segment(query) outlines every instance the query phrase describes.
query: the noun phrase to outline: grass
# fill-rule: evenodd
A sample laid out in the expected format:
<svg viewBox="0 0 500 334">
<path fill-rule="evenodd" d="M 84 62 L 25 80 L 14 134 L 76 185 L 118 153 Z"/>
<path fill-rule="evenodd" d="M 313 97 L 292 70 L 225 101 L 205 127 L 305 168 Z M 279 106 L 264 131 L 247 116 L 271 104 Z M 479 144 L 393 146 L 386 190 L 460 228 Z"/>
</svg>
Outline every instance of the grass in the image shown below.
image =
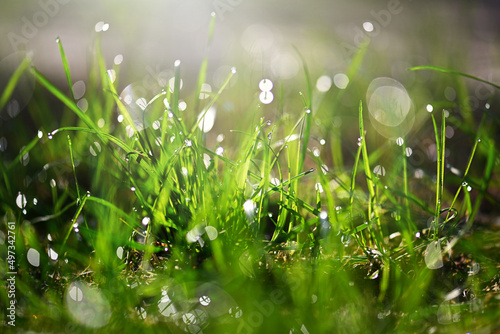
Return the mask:
<svg viewBox="0 0 500 334">
<path fill-rule="evenodd" d="M 498 233 L 491 226 L 498 209 L 498 151 L 494 137 L 498 130 L 495 100 L 475 115 L 464 115 L 471 107 L 460 105 L 468 96 L 458 96 L 455 102 L 435 99 L 431 115 L 423 111 L 425 102 L 414 96 L 417 129 L 398 139 L 387 139 L 376 132 L 362 94 L 367 84 L 359 74 L 370 45 L 362 44 L 346 72 L 351 80 L 346 90 L 316 90 L 306 59 L 297 51 L 303 65 L 302 105 L 292 105 L 293 112 L 284 112 L 287 98 L 282 84 L 276 96 L 280 116 L 270 121 L 256 97 L 241 115 L 234 115 L 226 141 L 214 142 L 202 130 L 209 109 L 235 97 L 227 89 L 237 70 L 228 71 L 225 83 L 207 99 L 199 98 L 208 70 L 208 52 L 202 63 L 194 95 L 186 95 L 181 89 L 181 62 L 174 63 L 175 78 L 149 101 L 138 101 L 143 111 L 138 119 L 126 98 L 119 96 L 120 68 L 116 64 L 110 72 L 97 44 L 85 96 L 89 107 L 83 111 L 73 93 L 70 61 L 66 58 L 62 42 L 57 39 L 68 87 L 58 88 L 26 60 L 13 75 L 0 98 L 0 106 L 5 107 L 21 75 L 33 75 L 39 87 L 28 109 L 38 135 L 31 135 L 24 122 L 15 123 L 18 136 L 9 137 L 13 146 L 23 146 L 17 155 L 11 148 L 0 160 L 2 176 L 0 191 L 4 259 L 15 246 L 15 261 L 1 266 L 3 277 L 16 270 L 17 330 L 89 332 L 291 333 L 492 332 L 500 327 Z M 417 145 L 421 132 L 435 146 L 433 168 L 412 166 L 408 149 Z M 354 120 L 335 127 L 331 110 L 340 109 L 346 91 L 355 99 Z M 498 86 L 462 72 L 423 65 L 410 70 L 431 70 L 443 74 L 434 78 L 440 83 L 449 73 L 458 87 L 464 87 L 464 78 Z M 448 125 L 463 136 L 459 148 L 449 150 Z M 3 285 L 0 294 L 2 305 L 9 305 L 8 291 Z M 468 149 L 468 157 L 451 164 L 454 155 L 463 156 Z M 179 107 L 182 99 L 189 102 L 186 111 Z M 8 238 L 9 230 L 15 233 L 15 241 Z M 55 105 L 62 113 L 50 112 Z"/>
</svg>

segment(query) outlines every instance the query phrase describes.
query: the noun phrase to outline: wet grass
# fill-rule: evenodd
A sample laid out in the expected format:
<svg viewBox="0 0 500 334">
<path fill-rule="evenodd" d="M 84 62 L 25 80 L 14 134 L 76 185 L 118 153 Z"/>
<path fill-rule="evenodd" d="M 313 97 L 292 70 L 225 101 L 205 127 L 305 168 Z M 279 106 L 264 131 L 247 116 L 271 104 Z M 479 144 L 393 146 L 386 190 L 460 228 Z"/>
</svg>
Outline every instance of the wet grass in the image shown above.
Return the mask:
<svg viewBox="0 0 500 334">
<path fill-rule="evenodd" d="M 217 92 L 203 92 L 209 53 L 203 61 L 194 93 L 187 96 L 181 89 L 181 62 L 174 63 L 174 77 L 147 100 L 129 90 L 129 97 L 119 93 L 120 69 L 117 64 L 110 70 L 96 45 L 85 96 L 89 108 L 82 108 L 74 93 L 70 67 L 61 41 L 57 40 L 69 89 L 57 87 L 25 60 L 1 94 L 0 107 L 6 106 L 21 75 L 34 76 L 38 87 L 28 109 L 35 134 L 31 134 L 26 121 L 13 121 L 15 134 L 6 132 L 10 145 L 0 161 L 2 176 L 0 191 L 3 259 L 2 277 L 16 271 L 16 329 L 50 332 L 93 332 L 286 333 L 493 332 L 500 327 L 499 267 L 498 202 L 498 149 L 495 141 L 498 130 L 495 95 L 472 110 L 464 89 L 456 88 L 457 98 L 428 100 L 423 90 L 432 88 L 413 85 L 410 114 L 415 119 L 409 132 L 403 129 L 406 123 L 374 125 L 385 116 L 374 114 L 364 96 L 368 84 L 359 74 L 369 44 L 362 44 L 346 72 L 350 80 L 346 89 L 318 89 L 302 55 L 303 73 L 299 103 L 290 106 L 284 86 L 275 87 L 275 109 L 261 103 L 256 95 L 243 113 L 228 114 L 230 131 L 216 141 L 203 131 L 211 107 L 237 100 L 243 92 L 226 89 L 238 73 L 232 69 Z M 463 73 L 436 67 L 419 67 L 411 70 L 439 72 L 435 84 L 462 87 L 471 82 L 496 85 Z M 3 305 L 10 305 L 8 291 L 3 284 L 0 296 Z M 15 246 L 15 258 L 8 258 L 9 246 Z M 346 92 L 353 101 L 345 108 Z M 349 117 L 336 111 L 349 109 Z M 11 320 L 3 313 L 4 323 Z M 7 236 L 15 232 L 15 241 Z"/>
</svg>

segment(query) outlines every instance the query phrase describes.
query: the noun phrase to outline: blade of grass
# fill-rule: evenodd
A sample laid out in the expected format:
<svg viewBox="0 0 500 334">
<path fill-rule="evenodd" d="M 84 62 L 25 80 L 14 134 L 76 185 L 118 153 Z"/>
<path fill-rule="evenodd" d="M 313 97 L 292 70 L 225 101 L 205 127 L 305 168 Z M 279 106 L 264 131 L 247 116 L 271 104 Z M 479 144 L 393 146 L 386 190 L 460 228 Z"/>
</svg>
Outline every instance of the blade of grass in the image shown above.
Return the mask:
<svg viewBox="0 0 500 334">
<path fill-rule="evenodd" d="M 70 69 L 64 49 L 61 41 L 59 37 L 56 37 L 56 42 L 58 45 L 61 56 L 63 67 L 68 85 L 70 91 L 71 97 L 75 100 L 72 86 L 73 86 Z"/>
<path fill-rule="evenodd" d="M 0 112 L 8 102 L 19 80 L 25 71 L 30 67 L 31 61 L 29 58 L 24 58 L 22 62 L 14 72 L 10 78 L 0 98 Z"/>
<path fill-rule="evenodd" d="M 375 243 L 380 251 L 384 250 L 382 245 L 383 241 L 382 230 L 380 221 L 379 216 L 378 203 L 374 203 L 376 197 L 375 188 L 372 175 L 367 151 L 366 142 L 366 135 L 364 127 L 363 114 L 363 108 L 362 101 L 360 101 L 359 106 L 359 127 L 360 133 L 363 162 L 367 185 L 369 193 L 368 219 L 377 219 L 377 223 L 378 231 L 371 231 L 372 235 L 372 239 Z"/>
<path fill-rule="evenodd" d="M 453 208 L 462 188 L 462 185 L 465 181 L 467 177 L 469 171 L 472 164 L 472 161 L 479 143 L 480 143 L 479 136 L 479 134 L 475 139 L 474 145 L 470 154 L 466 167 L 465 171 L 462 177 L 461 183 L 458 188 L 454 197 L 450 205 L 450 209 L 447 214 L 445 221 L 447 221 L 451 212 L 452 207 Z M 478 130 L 478 134 L 481 133 L 486 120 L 486 115 L 484 115 L 481 122 Z"/>
<path fill-rule="evenodd" d="M 500 85 L 491 82 L 472 75 L 461 72 L 454 70 L 436 66 L 429 66 L 426 65 L 422 66 L 418 66 L 410 68 L 408 69 L 412 71 L 423 70 L 431 70 L 443 73 L 445 73 L 457 75 L 475 80 L 492 86 L 498 89 L 500 89 Z"/>
</svg>

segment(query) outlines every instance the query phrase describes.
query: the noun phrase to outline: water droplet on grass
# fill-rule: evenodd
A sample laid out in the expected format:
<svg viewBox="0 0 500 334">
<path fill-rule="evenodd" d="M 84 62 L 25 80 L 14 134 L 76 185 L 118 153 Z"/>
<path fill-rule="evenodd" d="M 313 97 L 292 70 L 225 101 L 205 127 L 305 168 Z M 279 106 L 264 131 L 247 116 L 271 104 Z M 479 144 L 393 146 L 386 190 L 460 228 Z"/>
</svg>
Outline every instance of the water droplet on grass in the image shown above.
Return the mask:
<svg viewBox="0 0 500 334">
<path fill-rule="evenodd" d="M 105 120 L 102 118 L 100 118 L 97 123 L 97 124 L 99 128 L 103 128 L 105 124 Z"/>
<path fill-rule="evenodd" d="M 384 167 L 380 165 L 379 165 L 375 166 L 375 167 L 373 171 L 374 174 L 381 176 L 385 176 L 386 172 Z"/>
<path fill-rule="evenodd" d="M 273 82 L 269 79 L 262 79 L 259 83 L 259 88 L 262 92 L 271 91 L 273 87 Z"/>
<path fill-rule="evenodd" d="M 122 246 L 119 246 L 116 250 L 116 254 L 119 259 L 122 260 L 123 258 L 123 256 L 124 250 Z"/>
<path fill-rule="evenodd" d="M 218 232 L 216 228 L 212 226 L 206 226 L 205 229 L 205 231 L 210 240 L 214 240 L 217 239 L 218 235 Z"/>
<path fill-rule="evenodd" d="M 398 146 L 402 146 L 404 143 L 404 139 L 402 137 L 398 137 L 396 140 L 396 142 Z"/>
<path fill-rule="evenodd" d="M 16 198 L 16 205 L 21 209 L 25 208 L 27 204 L 27 200 L 25 195 L 19 192 L 17 197 Z"/>
<path fill-rule="evenodd" d="M 86 90 L 86 86 L 84 81 L 80 80 L 73 84 L 72 89 L 74 98 L 77 100 L 81 99 L 84 95 Z"/>
<path fill-rule="evenodd" d="M 114 83 L 116 80 L 116 71 L 112 69 L 108 69 L 106 72 L 108 76 L 111 83 Z"/>
<path fill-rule="evenodd" d="M 368 21 L 363 23 L 363 29 L 367 32 L 372 32 L 374 29 L 374 27 L 372 23 Z"/>
<path fill-rule="evenodd" d="M 426 110 L 429 112 L 433 112 L 433 106 L 430 104 L 429 103 L 426 107 Z"/>
<path fill-rule="evenodd" d="M 201 112 L 198 117 L 199 125 L 198 124 L 199 129 L 205 133 L 208 133 L 213 127 L 215 122 L 216 114 L 216 108 L 212 106 L 206 112 L 204 111 Z"/>
<path fill-rule="evenodd" d="M 269 104 L 273 101 L 274 97 L 273 93 L 269 91 L 264 91 L 259 94 L 259 100 L 264 104 Z"/>
<path fill-rule="evenodd" d="M 255 211 L 255 205 L 251 198 L 249 199 L 244 202 L 243 207 L 245 213 L 247 217 L 248 221 L 252 221 L 254 217 Z"/>
<path fill-rule="evenodd" d="M 3 152 L 5 151 L 8 145 L 8 142 L 6 138 L 5 137 L 1 137 L 0 140 L 0 151 Z"/>
<path fill-rule="evenodd" d="M 40 263 L 40 254 L 37 249 L 31 248 L 30 248 L 27 253 L 27 259 L 30 264 L 35 267 L 39 267 Z"/>
<path fill-rule="evenodd" d="M 120 65 L 123 61 L 123 55 L 121 54 L 119 54 L 115 56 L 114 59 L 114 64 L 116 65 Z"/>
<path fill-rule="evenodd" d="M 52 248 L 49 248 L 48 253 L 48 255 L 51 260 L 55 261 L 57 260 L 59 255 L 57 254 L 59 253 L 55 252 Z"/>
<path fill-rule="evenodd" d="M 97 154 L 101 152 L 101 147 L 100 143 L 96 142 L 94 142 L 94 143 L 90 145 L 89 150 L 92 156 L 97 156 Z"/>
<path fill-rule="evenodd" d="M 150 222 L 151 219 L 148 217 L 144 217 L 141 222 L 143 226 L 147 226 Z"/>
<path fill-rule="evenodd" d="M 215 152 L 217 155 L 222 156 L 224 151 L 224 148 L 220 146 L 218 147 L 217 148 Z"/>
</svg>

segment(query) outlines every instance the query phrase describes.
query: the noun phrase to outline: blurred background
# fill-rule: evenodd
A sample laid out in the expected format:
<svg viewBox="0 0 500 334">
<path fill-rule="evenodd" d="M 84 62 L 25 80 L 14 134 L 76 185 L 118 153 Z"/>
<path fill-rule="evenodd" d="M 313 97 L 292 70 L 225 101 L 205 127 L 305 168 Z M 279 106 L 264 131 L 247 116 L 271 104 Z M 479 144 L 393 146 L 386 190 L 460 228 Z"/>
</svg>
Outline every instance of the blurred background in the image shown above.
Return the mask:
<svg viewBox="0 0 500 334">
<path fill-rule="evenodd" d="M 444 66 L 461 65 L 460 69 L 493 81 L 500 81 L 500 68 L 493 61 L 499 58 L 498 41 L 500 30 L 499 12 L 500 4 L 495 1 L 424 1 L 398 0 L 382 1 L 276 0 L 272 1 L 228 0 L 99 1 L 53 0 L 25 1 L 3 0 L 0 13 L 0 61 L 17 51 L 32 51 L 35 65 L 52 80 L 62 80 L 64 76 L 59 53 L 55 40 L 59 35 L 65 48 L 75 80 L 84 79 L 88 73 L 89 50 L 92 46 L 98 30 L 102 32 L 102 46 L 109 67 L 117 55 L 123 55 L 123 72 L 130 81 L 142 80 L 146 76 L 168 71 L 179 58 L 183 63 L 183 74 L 187 83 L 197 73 L 207 45 L 210 14 L 214 11 L 217 15 L 216 30 L 210 55 L 209 70 L 213 81 L 217 81 L 217 70 L 222 66 L 248 67 L 252 72 L 287 80 L 301 74 L 299 60 L 293 46 L 298 48 L 310 65 L 325 72 L 340 70 L 346 67 L 359 43 L 365 38 L 371 39 L 370 49 L 385 61 L 370 56 L 368 68 L 376 74 L 390 75 L 400 63 L 404 65 L 430 64 Z M 6 71 L 4 63 L 1 70 Z"/>
<path fill-rule="evenodd" d="M 298 50 L 309 67 L 312 82 L 320 92 L 329 91 L 342 102 L 335 106 L 335 118 L 331 110 L 323 110 L 325 125 L 344 124 L 343 131 L 357 128 L 356 108 L 360 99 L 365 101 L 368 84 L 378 77 L 392 77 L 409 91 L 417 116 L 414 124 L 419 124 L 419 114 L 427 119 L 426 105 L 434 101 L 454 102 L 458 93 L 453 76 L 426 71 L 410 72 L 408 67 L 420 65 L 435 65 L 459 70 L 493 82 L 500 82 L 499 19 L 500 3 L 493 1 L 422 1 L 400 0 L 376 1 L 277 0 L 273 1 L 239 0 L 88 1 L 62 0 L 15 1 L 2 1 L 0 16 L 0 92 L 24 55 L 28 54 L 37 68 L 66 92 L 68 88 L 56 39 L 60 37 L 68 59 L 77 96 L 84 96 L 95 53 L 96 40 L 100 41 L 107 68 L 120 67 L 120 77 L 116 84 L 118 93 L 132 90 L 130 85 L 158 93 L 173 76 L 174 62 L 180 59 L 183 84 L 181 98 L 192 101 L 201 63 L 208 51 L 207 89 L 217 92 L 234 65 L 238 72 L 220 101 L 218 109 L 243 114 L 259 101 L 259 82 L 266 77 L 275 82 L 273 92 L 285 105 L 275 102 L 265 106 L 264 116 L 275 121 L 288 112 L 294 115 L 303 105 L 299 92 L 305 90 L 305 80 Z M 16 150 L 24 145 L 17 137 L 18 122 L 30 123 L 28 118 L 19 117 L 36 89 L 34 79 L 26 74 L 14 95 L 16 102 L 1 110 L 1 151 L 5 151 L 6 139 Z M 493 87 L 466 79 L 470 103 L 473 109 L 483 106 L 493 94 Z M 219 117 L 214 129 L 208 136 L 208 142 L 214 142 L 218 133 L 236 128 L 239 120 L 235 117 Z M 363 61 L 354 74 L 347 73 L 354 55 L 364 41 L 369 43 Z M 216 14 L 214 35 L 211 47 L 207 49 L 211 12 Z M 41 126 L 35 120 L 28 135 L 33 137 Z M 318 124 L 317 137 L 331 130 Z M 65 124 L 53 121 L 50 131 Z M 83 97 L 80 105 L 83 110 L 87 108 Z M 408 127 L 419 130 L 412 122 Z M 350 89 L 345 89 L 350 80 Z"/>
</svg>

